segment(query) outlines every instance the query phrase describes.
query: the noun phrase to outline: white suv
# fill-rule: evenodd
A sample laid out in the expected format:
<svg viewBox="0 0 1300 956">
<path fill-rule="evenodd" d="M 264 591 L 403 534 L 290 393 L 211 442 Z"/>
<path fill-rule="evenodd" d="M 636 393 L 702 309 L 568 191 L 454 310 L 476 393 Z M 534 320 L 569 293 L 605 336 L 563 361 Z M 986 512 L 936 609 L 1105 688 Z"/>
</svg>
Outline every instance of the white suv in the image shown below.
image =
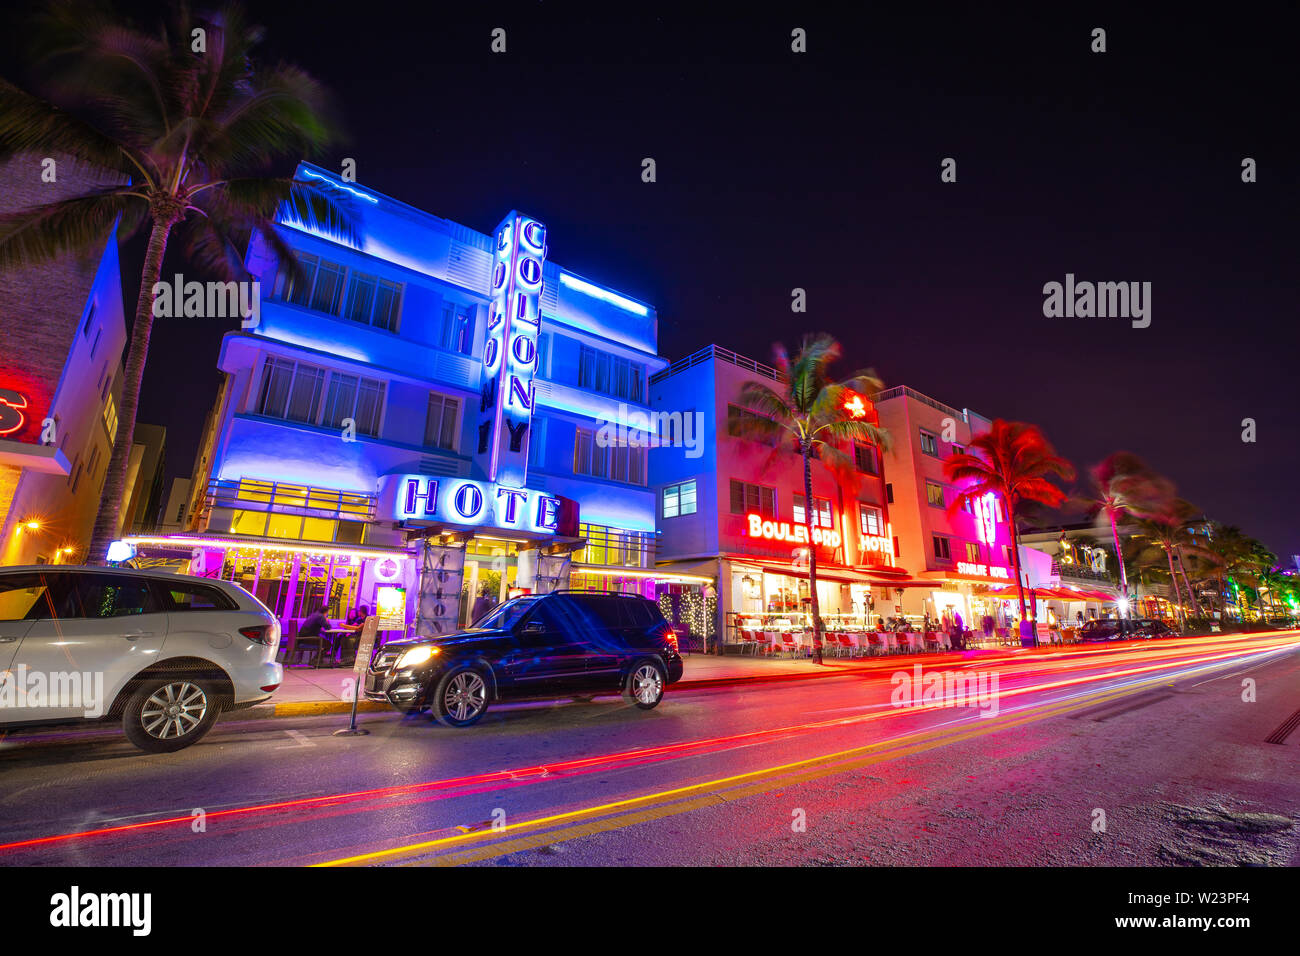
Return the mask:
<svg viewBox="0 0 1300 956">
<path fill-rule="evenodd" d="M 157 571 L 48 565 L 0 569 L 0 728 L 120 717 L 130 742 L 149 752 L 173 752 L 196 742 L 208 732 L 223 709 L 239 709 L 269 698 L 282 682 L 283 670 L 275 661 L 280 635 L 279 621 L 258 599 L 230 582 Z"/>
</svg>

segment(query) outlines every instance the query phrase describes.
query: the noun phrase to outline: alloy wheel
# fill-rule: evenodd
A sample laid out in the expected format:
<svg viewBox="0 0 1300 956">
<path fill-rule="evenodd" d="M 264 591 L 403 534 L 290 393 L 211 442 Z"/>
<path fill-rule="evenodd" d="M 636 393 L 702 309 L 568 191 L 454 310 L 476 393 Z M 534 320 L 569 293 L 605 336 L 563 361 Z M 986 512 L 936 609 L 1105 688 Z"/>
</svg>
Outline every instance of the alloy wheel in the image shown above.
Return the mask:
<svg viewBox="0 0 1300 956">
<path fill-rule="evenodd" d="M 477 715 L 486 706 L 486 685 L 479 675 L 471 671 L 466 671 L 453 676 L 444 695 L 444 705 L 448 714 L 457 721 L 466 721 Z"/>
<path fill-rule="evenodd" d="M 142 708 L 140 719 L 144 730 L 151 736 L 161 740 L 177 739 L 190 732 L 202 722 L 208 710 L 209 704 L 205 692 L 198 686 L 185 680 L 164 685 L 151 694 Z"/>
<path fill-rule="evenodd" d="M 649 705 L 657 702 L 662 694 L 663 679 L 658 668 L 650 664 L 643 664 L 633 674 L 633 694 L 640 703 Z"/>
</svg>

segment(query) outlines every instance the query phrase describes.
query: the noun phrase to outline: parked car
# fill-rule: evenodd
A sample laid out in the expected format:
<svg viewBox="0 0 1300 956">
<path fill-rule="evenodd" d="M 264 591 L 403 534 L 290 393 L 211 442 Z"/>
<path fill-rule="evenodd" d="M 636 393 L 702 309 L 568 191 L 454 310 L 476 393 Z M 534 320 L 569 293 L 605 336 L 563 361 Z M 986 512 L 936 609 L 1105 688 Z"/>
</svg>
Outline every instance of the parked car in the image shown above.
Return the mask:
<svg viewBox="0 0 1300 956">
<path fill-rule="evenodd" d="M 1175 636 L 1178 632 L 1169 626 L 1165 621 L 1157 619 L 1147 619 L 1135 619 L 1130 622 L 1136 632 L 1136 636 L 1148 639 Z"/>
<path fill-rule="evenodd" d="M 260 601 L 234 583 L 166 572 L 115 568 L 51 565 L 0 569 L 0 727 L 120 719 L 127 738 L 140 749 L 156 753 L 174 752 L 197 742 L 210 730 L 221 711 L 246 707 L 269 698 L 282 682 L 282 668 L 275 660 L 280 637 L 279 621 Z"/>
<path fill-rule="evenodd" d="M 496 607 L 466 631 L 428 638 L 386 644 L 368 668 L 365 690 L 369 699 L 385 700 L 404 712 L 429 709 L 438 721 L 450 727 L 467 727 L 480 719 L 493 701 L 621 693 L 637 708 L 650 709 L 658 705 L 668 684 L 678 681 L 684 672 L 675 634 L 655 603 L 640 596 L 608 592 L 563 591 L 517 598 Z"/>
<path fill-rule="evenodd" d="M 1120 621 L 1113 619 L 1094 619 L 1086 622 L 1078 632 L 1079 640 L 1085 642 L 1095 642 L 1127 639 L 1133 635 L 1121 633 L 1121 626 Z"/>
</svg>

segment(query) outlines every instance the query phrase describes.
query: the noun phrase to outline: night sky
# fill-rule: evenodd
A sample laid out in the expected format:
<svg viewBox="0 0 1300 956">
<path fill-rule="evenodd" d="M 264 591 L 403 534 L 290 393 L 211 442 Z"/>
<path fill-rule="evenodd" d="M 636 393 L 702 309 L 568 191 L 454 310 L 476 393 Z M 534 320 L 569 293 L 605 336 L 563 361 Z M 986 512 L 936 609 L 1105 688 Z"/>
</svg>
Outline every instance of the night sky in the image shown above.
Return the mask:
<svg viewBox="0 0 1300 956">
<path fill-rule="evenodd" d="M 957 408 L 1040 424 L 1061 453 L 1083 469 L 1119 448 L 1137 452 L 1177 483 L 1180 493 L 1218 520 L 1239 525 L 1284 557 L 1300 551 L 1300 518 L 1293 507 L 1297 266 L 1296 18 L 1281 6 L 1153 17 L 1091 3 L 1071 13 L 1005 16 L 985 10 L 906 21 L 879 14 L 809 14 L 802 3 L 733 21 L 649 10 L 581 18 L 552 3 L 444 14 L 436 3 L 386 13 L 384 3 L 256 6 L 270 56 L 298 63 L 333 88 L 350 144 L 316 161 L 331 168 L 354 156 L 361 184 L 487 233 L 515 207 L 548 223 L 550 256 L 568 269 L 657 305 L 661 354 L 674 360 L 712 342 L 764 360 L 778 339 L 794 345 L 806 330 L 825 330 L 843 341 L 849 367 L 872 366 L 889 385 L 907 384 Z M 139 419 L 167 426 L 170 474 L 187 475 L 204 414 L 216 393 L 215 357 L 224 326 L 157 322 Z M 1152 325 L 1138 330 L 1123 318 L 1044 318 L 1042 287 L 1068 273 L 1078 280 L 1151 282 Z M 490 54 L 490 30 L 505 27 L 509 52 Z M 789 51 L 793 27 L 807 29 L 808 53 Z M 957 183 L 940 183 L 942 158 L 957 159 Z M 1092 28 L 1106 28 L 1108 52 L 1090 53 Z M 794 287 L 807 290 L 807 315 L 790 313 Z M 1258 183 L 1241 182 L 1242 158 L 1258 161 Z M 644 157 L 656 159 L 658 182 L 640 181 Z M 1242 418 L 1257 421 L 1257 442 L 1242 443 Z"/>
</svg>

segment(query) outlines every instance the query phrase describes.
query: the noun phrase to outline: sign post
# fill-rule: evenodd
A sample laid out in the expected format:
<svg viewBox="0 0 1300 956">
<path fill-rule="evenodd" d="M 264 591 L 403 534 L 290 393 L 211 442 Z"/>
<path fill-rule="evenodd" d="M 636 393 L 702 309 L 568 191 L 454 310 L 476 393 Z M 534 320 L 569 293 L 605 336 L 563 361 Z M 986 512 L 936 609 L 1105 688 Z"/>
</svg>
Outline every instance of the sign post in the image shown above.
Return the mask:
<svg viewBox="0 0 1300 956">
<path fill-rule="evenodd" d="M 353 667 L 354 675 L 354 689 L 349 728 L 335 731 L 333 736 L 354 736 L 369 735 L 369 730 L 357 727 L 356 716 L 361 684 L 364 680 L 378 631 L 378 620 L 376 616 L 368 615 L 364 623 Z"/>
</svg>

